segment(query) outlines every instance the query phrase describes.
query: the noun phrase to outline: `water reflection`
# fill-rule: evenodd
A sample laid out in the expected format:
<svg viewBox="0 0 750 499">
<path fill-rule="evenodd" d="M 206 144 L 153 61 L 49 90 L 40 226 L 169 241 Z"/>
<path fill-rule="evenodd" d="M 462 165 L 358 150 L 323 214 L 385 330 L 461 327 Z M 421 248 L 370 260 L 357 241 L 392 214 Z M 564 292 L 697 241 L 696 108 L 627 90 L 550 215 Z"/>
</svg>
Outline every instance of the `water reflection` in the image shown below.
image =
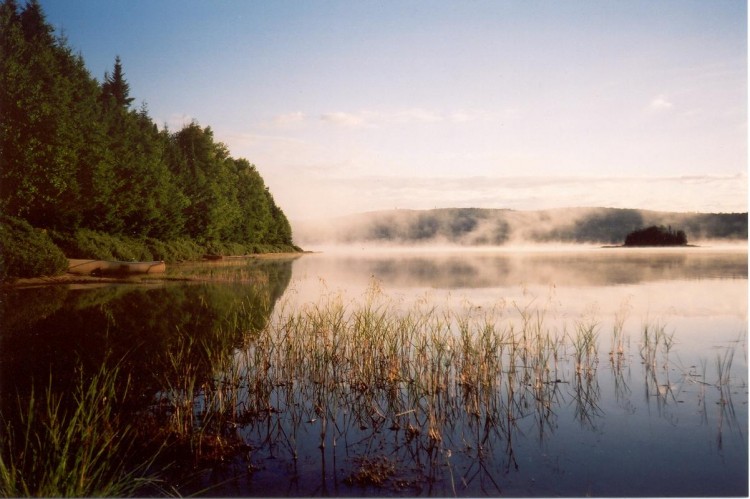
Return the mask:
<svg viewBox="0 0 750 499">
<path fill-rule="evenodd" d="M 162 388 L 164 380 L 157 379 L 154 374 L 169 371 L 171 355 L 185 349 L 186 343 L 220 343 L 214 349 L 223 349 L 228 353 L 243 344 L 245 331 L 261 329 L 268 319 L 274 304 L 284 292 L 291 278 L 291 260 L 253 265 L 253 273 L 263 276 L 255 285 L 162 283 L 140 285 L 78 286 L 54 286 L 25 289 L 4 289 L 2 297 L 2 331 L 0 335 L 0 392 L 3 401 L 13 401 L 17 394 L 28 394 L 33 384 L 41 387 L 50 379 L 56 391 L 69 389 L 77 371 L 96 372 L 104 362 L 120 362 L 133 383 L 140 398 L 149 402 Z"/>
<path fill-rule="evenodd" d="M 494 252 L 449 250 L 440 252 L 361 251 L 354 255 L 350 252 L 332 252 L 307 256 L 299 262 L 297 273 L 313 272 L 345 282 L 362 282 L 372 276 L 383 281 L 389 287 L 421 287 L 445 289 L 483 288 L 523 284 L 535 284 L 565 286 L 594 286 L 631 284 L 670 279 L 747 278 L 747 253 L 742 251 L 714 250 L 710 248 L 668 249 L 659 250 L 614 248 L 592 248 L 587 250 L 551 251 L 498 251 Z"/>
<path fill-rule="evenodd" d="M 32 382 L 52 380 L 56 389 L 66 390 L 76 369 L 94 370 L 106 359 L 121 361 L 134 386 L 128 404 L 144 434 L 150 431 L 173 444 L 167 458 L 179 462 L 179 452 L 195 460 L 173 472 L 182 493 L 206 492 L 210 495 L 533 495 L 742 495 L 747 493 L 747 375 L 746 306 L 739 301 L 747 286 L 746 253 L 717 255 L 706 252 L 613 252 L 608 253 L 503 255 L 469 254 L 343 257 L 319 254 L 253 268 L 220 265 L 186 270 L 210 283 L 169 282 L 145 287 L 119 286 L 90 290 L 58 287 L 4 292 L 0 366 L 2 409 L 6 415 L 16 394 L 28 393 Z M 468 300 L 444 306 L 433 297 L 402 297 L 409 286 L 516 294 L 489 307 Z M 518 283 L 552 283 L 556 286 L 552 297 L 517 292 Z M 687 308 L 705 295 L 700 321 L 671 322 Z M 583 309 L 569 305 L 582 295 L 608 300 L 608 306 Z M 669 316 L 643 315 L 642 298 L 652 305 L 662 299 Z M 365 293 L 335 292 L 366 282 Z M 653 466 L 651 458 L 679 469 Z M 696 428 L 705 429 L 710 446 Z"/>
<path fill-rule="evenodd" d="M 669 389 L 669 379 L 659 377 L 670 362 L 670 341 L 661 330 L 644 332 L 640 352 L 643 363 L 625 356 L 609 370 L 601 370 L 596 327 L 588 323 L 577 324 L 575 333 L 561 336 L 541 318 L 528 317 L 498 329 L 494 320 L 485 323 L 421 311 L 417 316 L 426 320 L 415 325 L 411 315 L 392 321 L 386 305 L 379 303 L 347 311 L 339 300 L 285 316 L 276 316 L 269 330 L 250 347 L 248 360 L 239 359 L 246 370 L 249 406 L 269 407 L 246 425 L 244 437 L 256 449 L 252 455 L 259 468 L 270 459 L 293 463 L 295 475 L 312 479 L 295 482 L 286 494 L 309 495 L 346 486 L 344 494 L 372 494 L 382 487 L 408 494 L 447 495 L 543 494 L 540 490 L 519 488 L 518 481 L 550 471 L 560 472 L 559 464 L 540 469 L 528 463 L 561 452 L 575 455 L 575 462 L 565 467 L 566 476 L 542 484 L 563 495 L 583 495 L 590 489 L 602 495 L 636 493 L 637 487 L 610 488 L 607 477 L 620 473 L 614 464 L 631 442 L 617 439 L 618 428 L 603 429 L 611 415 L 611 400 L 639 421 L 655 402 L 658 418 L 674 429 L 692 419 L 690 412 L 677 404 L 701 402 L 677 397 Z M 613 439 L 613 456 L 603 457 L 597 443 L 579 445 L 563 450 L 559 446 L 578 432 Z M 605 461 L 612 464 L 596 482 L 582 485 L 577 478 L 585 467 Z M 647 390 L 645 401 L 633 399 L 624 372 L 636 372 Z M 659 425 L 662 445 L 679 450 L 680 444 L 668 430 L 648 418 L 648 426 Z M 726 487 L 740 491 L 746 473 L 740 461 Z M 740 459 L 744 452 L 736 439 L 744 434 L 742 428 L 734 426 L 732 454 Z M 326 471 L 332 462 L 347 471 L 342 478 Z M 641 450 L 631 456 L 631 467 L 647 461 Z M 258 470 L 251 480 L 256 485 L 271 486 Z M 685 494 L 691 490 L 673 483 L 672 493 Z M 712 468 L 715 473 L 725 467 L 696 462 L 693 466 Z M 310 465 L 310 459 L 319 460 L 320 468 Z M 387 341 L 375 340 L 378 334 L 386 335 Z M 699 382 L 714 386 L 706 377 Z M 256 365 L 263 358 L 262 372 Z M 530 440 L 536 435 L 537 447 Z"/>
</svg>

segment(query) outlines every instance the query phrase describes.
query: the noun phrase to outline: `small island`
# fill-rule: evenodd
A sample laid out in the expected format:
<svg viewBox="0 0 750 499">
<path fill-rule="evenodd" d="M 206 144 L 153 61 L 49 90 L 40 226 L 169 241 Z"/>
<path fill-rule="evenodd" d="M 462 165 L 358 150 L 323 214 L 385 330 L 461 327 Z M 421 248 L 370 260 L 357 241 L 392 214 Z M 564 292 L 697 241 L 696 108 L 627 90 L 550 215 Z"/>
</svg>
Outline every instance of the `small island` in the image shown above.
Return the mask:
<svg viewBox="0 0 750 499">
<path fill-rule="evenodd" d="M 671 227 L 655 226 L 656 225 L 636 230 L 631 232 L 625 237 L 624 247 L 662 246 L 688 246 L 687 239 L 685 232 L 681 230 L 673 231 Z"/>
</svg>

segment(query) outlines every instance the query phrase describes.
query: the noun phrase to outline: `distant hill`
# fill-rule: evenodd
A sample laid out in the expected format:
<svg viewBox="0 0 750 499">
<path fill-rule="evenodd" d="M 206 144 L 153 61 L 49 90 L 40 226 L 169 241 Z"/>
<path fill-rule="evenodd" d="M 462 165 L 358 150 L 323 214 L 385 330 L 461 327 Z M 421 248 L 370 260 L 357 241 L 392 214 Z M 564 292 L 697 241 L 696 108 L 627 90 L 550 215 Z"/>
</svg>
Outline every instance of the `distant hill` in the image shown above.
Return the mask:
<svg viewBox="0 0 750 499">
<path fill-rule="evenodd" d="M 568 208 L 533 211 L 519 211 L 503 209 L 453 208 L 426 210 L 393 210 L 365 213 L 325 220 L 298 222 L 294 223 L 295 238 L 300 245 L 321 244 L 346 244 L 366 242 L 380 244 L 414 244 L 433 243 L 471 245 L 502 245 L 518 243 L 588 243 L 621 244 L 629 232 L 648 226 L 670 226 L 685 233 L 691 242 L 714 240 L 742 241 L 748 239 L 748 213 L 687 213 L 607 208 Z"/>
</svg>

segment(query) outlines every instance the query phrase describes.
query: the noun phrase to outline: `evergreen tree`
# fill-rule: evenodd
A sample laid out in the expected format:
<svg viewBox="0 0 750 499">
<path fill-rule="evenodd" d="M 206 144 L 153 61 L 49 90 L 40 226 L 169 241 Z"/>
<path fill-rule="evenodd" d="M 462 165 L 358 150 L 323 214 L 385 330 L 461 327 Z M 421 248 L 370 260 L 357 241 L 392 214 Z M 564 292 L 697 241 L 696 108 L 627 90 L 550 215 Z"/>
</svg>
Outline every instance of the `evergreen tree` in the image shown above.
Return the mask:
<svg viewBox="0 0 750 499">
<path fill-rule="evenodd" d="M 237 196 L 242 215 L 237 220 L 234 230 L 240 240 L 236 241 L 248 244 L 262 244 L 267 240 L 269 232 L 273 224 L 273 220 L 271 216 L 271 209 L 267 201 L 265 184 L 257 169 L 245 159 L 237 159 L 235 163 L 237 182 Z"/>
<path fill-rule="evenodd" d="M 32 0 L 21 9 L 15 0 L 0 0 L 0 207 L 4 214 L 27 220 L 32 226 L 52 228 L 71 233 L 81 227 L 110 233 L 167 240 L 188 237 L 200 242 L 232 242 L 246 245 L 291 244 L 291 228 L 282 210 L 277 206 L 255 167 L 246 160 L 232 158 L 226 146 L 214 140 L 212 129 L 192 123 L 176 133 L 158 129 L 149 116 L 145 104 L 138 110 L 129 109 L 133 101 L 120 57 L 115 57 L 114 69 L 100 84 L 88 73 L 81 55 L 74 55 L 63 37 L 56 38 L 37 0 Z"/>
<path fill-rule="evenodd" d="M 3 4 L 3 51 L 0 61 L 0 141 L 2 149 L 3 165 L 0 181 L 0 196 L 4 210 L 11 215 L 23 217 L 36 226 L 75 227 L 81 219 L 75 204 L 79 196 L 78 169 L 81 165 L 80 159 L 81 144 L 85 142 L 90 122 L 85 119 L 95 104 L 95 91 L 80 59 L 73 57 L 68 47 L 54 39 L 37 2 L 31 2 L 17 15 L 12 15 L 13 1 Z"/>
<path fill-rule="evenodd" d="M 115 105 L 121 108 L 128 108 L 135 98 L 129 97 L 130 89 L 129 85 L 125 79 L 120 58 L 118 54 L 115 58 L 115 62 L 112 76 L 105 72 L 104 81 L 102 85 L 102 98 L 105 103 L 114 102 Z"/>
</svg>

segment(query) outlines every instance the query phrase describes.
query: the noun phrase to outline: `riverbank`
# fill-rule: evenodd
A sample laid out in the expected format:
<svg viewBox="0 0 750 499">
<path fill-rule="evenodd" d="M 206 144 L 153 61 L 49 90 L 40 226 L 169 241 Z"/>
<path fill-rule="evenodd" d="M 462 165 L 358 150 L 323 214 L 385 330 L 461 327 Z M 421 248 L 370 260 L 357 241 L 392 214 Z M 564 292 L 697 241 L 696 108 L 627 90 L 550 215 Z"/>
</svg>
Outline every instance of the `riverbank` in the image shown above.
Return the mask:
<svg viewBox="0 0 750 499">
<path fill-rule="evenodd" d="M 194 275 L 180 275 L 180 267 L 203 265 L 214 267 L 226 265 L 236 265 L 242 261 L 263 260 L 283 260 L 296 259 L 311 252 L 282 252 L 280 253 L 266 253 L 238 256 L 226 257 L 220 260 L 205 260 L 184 262 L 168 265 L 166 273 L 116 276 L 109 276 L 81 275 L 68 272 L 60 275 L 18 279 L 12 282 L 3 282 L 1 286 L 9 288 L 28 288 L 61 285 L 83 285 L 87 286 L 102 285 L 127 284 L 154 285 L 169 282 L 205 281 L 209 279 Z"/>
</svg>

